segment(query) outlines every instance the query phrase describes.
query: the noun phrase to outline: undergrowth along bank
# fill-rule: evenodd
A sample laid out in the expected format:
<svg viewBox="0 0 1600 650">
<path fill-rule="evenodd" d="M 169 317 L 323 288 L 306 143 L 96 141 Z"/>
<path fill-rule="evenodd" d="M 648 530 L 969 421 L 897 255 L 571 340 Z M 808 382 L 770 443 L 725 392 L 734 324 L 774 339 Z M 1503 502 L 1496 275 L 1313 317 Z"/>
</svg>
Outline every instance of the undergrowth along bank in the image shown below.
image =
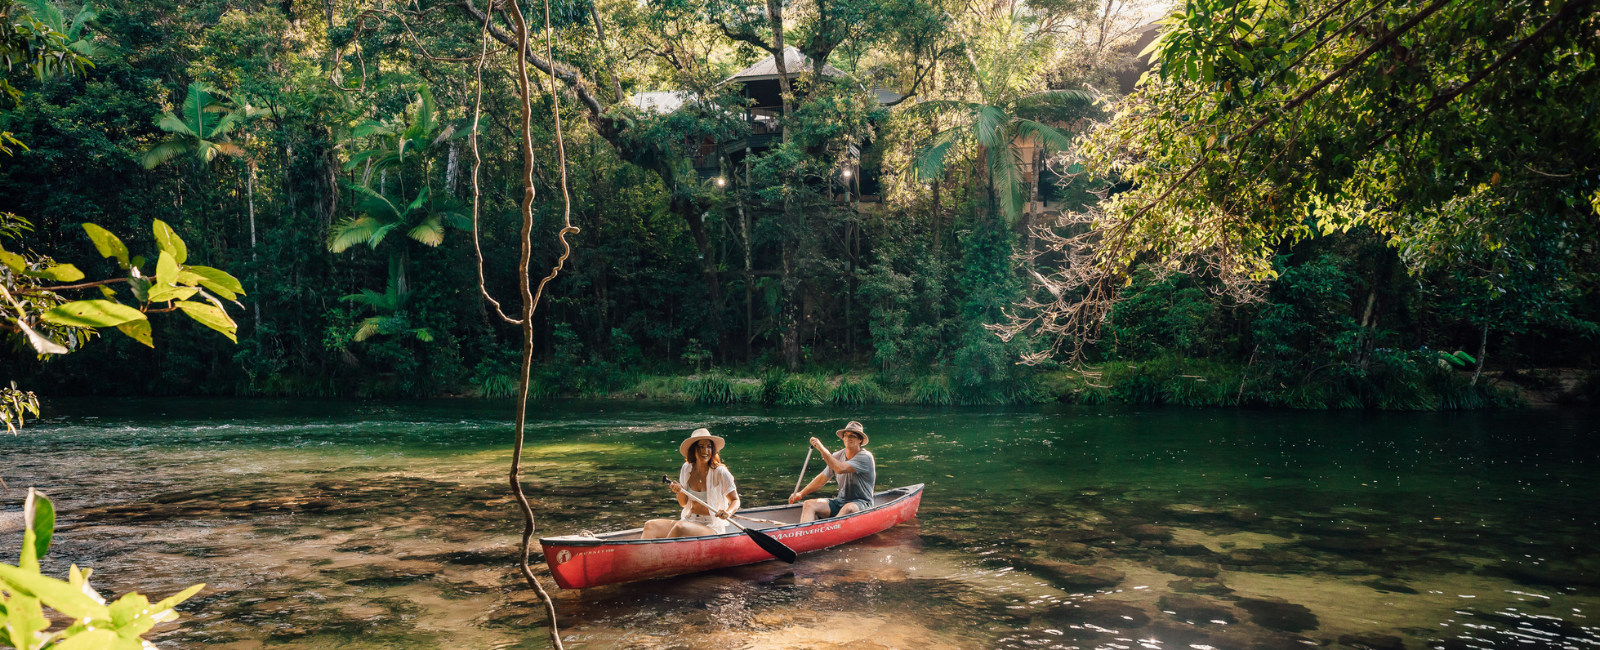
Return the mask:
<svg viewBox="0 0 1600 650">
<path fill-rule="evenodd" d="M 1436 363 L 1431 355 L 1402 353 L 1391 359 L 1373 359 L 1362 365 L 1323 367 L 1301 376 L 1287 377 L 1258 366 L 1170 356 L 1139 361 L 1114 361 L 1035 372 L 1029 379 L 1002 385 L 962 385 L 941 372 L 896 379 L 873 373 L 714 370 L 686 375 L 614 374 L 600 380 L 567 371 L 541 373 L 534 393 L 542 396 L 664 400 L 716 405 L 745 404 L 796 406 L 898 404 L 936 406 L 1035 404 L 1057 402 L 1081 404 L 1159 404 L 1201 407 L 1253 407 L 1309 409 L 1453 410 L 1517 407 L 1523 404 L 1515 391 L 1483 382 L 1473 386 L 1470 373 Z M 500 382 L 488 377 L 471 391 L 474 396 L 501 397 Z"/>
</svg>

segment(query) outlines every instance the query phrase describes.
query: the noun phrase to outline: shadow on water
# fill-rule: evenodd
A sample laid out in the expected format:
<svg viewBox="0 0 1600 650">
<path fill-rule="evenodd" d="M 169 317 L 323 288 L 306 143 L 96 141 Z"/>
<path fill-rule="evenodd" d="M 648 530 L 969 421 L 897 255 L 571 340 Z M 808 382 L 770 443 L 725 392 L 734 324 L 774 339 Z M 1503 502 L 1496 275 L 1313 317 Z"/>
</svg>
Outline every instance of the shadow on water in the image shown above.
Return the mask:
<svg viewBox="0 0 1600 650">
<path fill-rule="evenodd" d="M 678 440 L 701 424 L 730 440 L 724 454 L 747 505 L 775 503 L 791 490 L 810 435 L 826 436 L 847 418 L 866 422 L 879 463 L 879 487 L 929 483 L 918 520 L 852 544 L 804 556 L 793 566 L 772 562 L 675 578 L 556 593 L 573 648 L 1116 648 L 1270 649 L 1327 646 L 1374 649 L 1597 648 L 1600 635 L 1587 618 L 1600 606 L 1600 549 L 1595 508 L 1600 445 L 1592 412 L 1556 411 L 1459 414 L 1372 414 L 1048 407 L 1021 409 L 864 408 L 849 412 L 596 402 L 541 404 L 533 416 L 525 479 L 544 535 L 619 529 L 677 512 L 674 502 L 647 477 L 676 468 Z M 144 400 L 47 404 L 53 416 L 19 436 L 0 438 L 0 475 L 13 485 L 37 485 L 56 497 L 66 515 L 46 571 L 63 572 L 69 562 L 94 567 L 101 589 L 166 595 L 196 581 L 209 583 L 179 624 L 157 629 L 162 646 L 188 648 L 543 647 L 542 613 L 513 570 L 519 520 L 504 487 L 511 410 L 502 404 L 459 401 L 407 403 Z M 21 496 L 13 490 L 0 505 L 14 509 Z M 16 548 L 13 534 L 0 534 L 0 547 Z"/>
</svg>

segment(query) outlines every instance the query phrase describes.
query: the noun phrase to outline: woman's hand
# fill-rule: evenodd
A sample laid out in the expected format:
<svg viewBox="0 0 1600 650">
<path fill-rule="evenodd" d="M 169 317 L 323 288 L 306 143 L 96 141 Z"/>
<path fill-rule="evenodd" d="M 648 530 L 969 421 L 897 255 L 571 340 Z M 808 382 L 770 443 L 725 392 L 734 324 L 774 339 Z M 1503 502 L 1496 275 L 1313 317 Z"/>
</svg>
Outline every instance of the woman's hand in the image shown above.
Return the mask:
<svg viewBox="0 0 1600 650">
<path fill-rule="evenodd" d="M 680 485 L 676 482 L 669 483 L 670 488 L 675 494 L 680 495 L 684 495 L 684 492 Z"/>
<path fill-rule="evenodd" d="M 723 519 L 727 519 L 730 517 L 730 513 L 726 510 L 719 510 L 715 512 L 715 516 Z"/>
</svg>

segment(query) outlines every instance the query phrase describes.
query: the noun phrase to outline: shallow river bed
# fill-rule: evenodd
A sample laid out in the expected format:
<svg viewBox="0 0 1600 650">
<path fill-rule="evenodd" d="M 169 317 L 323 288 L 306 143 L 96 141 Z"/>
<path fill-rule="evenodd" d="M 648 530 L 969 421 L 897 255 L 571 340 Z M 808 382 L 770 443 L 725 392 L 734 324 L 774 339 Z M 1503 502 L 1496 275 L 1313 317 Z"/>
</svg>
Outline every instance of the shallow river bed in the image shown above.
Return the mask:
<svg viewBox="0 0 1600 650">
<path fill-rule="evenodd" d="M 775 503 L 791 491 L 812 434 L 837 447 L 831 432 L 849 418 L 864 421 L 879 463 L 878 489 L 927 483 L 919 519 L 853 544 L 804 556 L 793 566 L 772 562 L 702 574 L 555 594 L 569 648 L 914 648 L 1162 649 L 1423 648 L 1600 649 L 1600 509 L 1600 429 L 1591 410 L 1455 414 L 1379 414 L 1048 407 L 1021 409 L 715 409 L 613 402 L 558 402 L 533 406 L 525 480 L 544 535 L 622 529 L 677 512 L 668 492 L 648 479 L 677 469 L 677 443 L 702 424 L 730 440 L 724 455 L 747 506 Z M 99 400 L 47 403 L 49 419 L 0 441 L 0 475 L 13 489 L 0 497 L 0 512 L 20 506 L 20 486 L 36 485 L 54 497 L 65 516 L 45 571 L 60 574 L 71 563 L 92 567 L 100 590 L 165 596 L 197 581 L 209 586 L 151 636 L 165 648 L 543 648 L 545 617 L 513 568 L 521 522 L 506 488 L 511 415 L 506 405 L 461 401 L 394 403 L 308 401 Z M 13 554 L 20 536 L 4 532 L 0 547 Z"/>
</svg>

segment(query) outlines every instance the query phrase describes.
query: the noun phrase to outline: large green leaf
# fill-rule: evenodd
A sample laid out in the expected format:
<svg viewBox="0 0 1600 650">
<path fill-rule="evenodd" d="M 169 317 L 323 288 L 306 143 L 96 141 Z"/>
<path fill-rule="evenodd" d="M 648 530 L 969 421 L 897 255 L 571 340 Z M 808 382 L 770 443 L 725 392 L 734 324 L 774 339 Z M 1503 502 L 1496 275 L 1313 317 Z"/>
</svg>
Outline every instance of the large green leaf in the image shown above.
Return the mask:
<svg viewBox="0 0 1600 650">
<path fill-rule="evenodd" d="M 104 257 L 117 259 L 121 267 L 125 269 L 129 267 L 130 262 L 129 251 L 116 235 L 95 224 L 86 222 L 81 225 L 95 245 L 99 253 Z"/>
<path fill-rule="evenodd" d="M 191 273 L 199 278 L 198 283 L 228 300 L 235 300 L 238 295 L 245 295 L 240 281 L 226 272 L 219 269 L 202 266 L 189 266 L 184 268 L 184 272 Z"/>
<path fill-rule="evenodd" d="M 152 324 L 147 320 L 143 320 L 131 321 L 117 326 L 119 331 L 133 339 L 149 347 L 153 348 Z"/>
<path fill-rule="evenodd" d="M 182 311 L 196 321 L 227 336 L 232 341 L 237 342 L 236 333 L 237 325 L 222 309 L 210 304 L 193 301 L 181 301 L 174 304 Z"/>
<path fill-rule="evenodd" d="M 25 271 L 21 274 L 27 276 L 61 282 L 71 282 L 83 279 L 86 275 L 72 264 L 58 264 L 39 271 Z"/>
<path fill-rule="evenodd" d="M 91 328 L 116 326 L 136 320 L 144 320 L 147 316 L 138 310 L 109 300 L 96 299 L 65 303 L 41 315 L 41 320 L 59 325 Z"/>
<path fill-rule="evenodd" d="M 13 272 L 20 273 L 27 269 L 26 260 L 21 255 L 0 249 L 0 263 L 11 269 Z"/>
<path fill-rule="evenodd" d="M 25 524 L 34 536 L 32 552 L 35 561 L 43 558 L 50 550 L 56 519 L 56 512 L 52 502 L 48 497 L 30 487 L 24 510 Z"/>
<path fill-rule="evenodd" d="M 95 628 L 79 632 L 62 642 L 52 646 L 50 650 L 111 650 L 116 647 L 120 637 L 111 630 L 103 628 Z"/>
<path fill-rule="evenodd" d="M 187 248 L 183 241 L 170 226 L 160 220 L 153 220 L 153 229 L 158 248 L 164 253 L 170 254 L 176 264 L 181 265 L 187 260 Z"/>
<path fill-rule="evenodd" d="M 79 589 L 67 582 L 51 578 L 0 562 L 0 582 L 6 585 L 8 591 L 19 592 L 27 596 L 37 598 L 47 606 L 75 619 L 91 616 L 97 618 L 109 618 L 109 612 L 107 608 L 91 599 Z"/>
</svg>

